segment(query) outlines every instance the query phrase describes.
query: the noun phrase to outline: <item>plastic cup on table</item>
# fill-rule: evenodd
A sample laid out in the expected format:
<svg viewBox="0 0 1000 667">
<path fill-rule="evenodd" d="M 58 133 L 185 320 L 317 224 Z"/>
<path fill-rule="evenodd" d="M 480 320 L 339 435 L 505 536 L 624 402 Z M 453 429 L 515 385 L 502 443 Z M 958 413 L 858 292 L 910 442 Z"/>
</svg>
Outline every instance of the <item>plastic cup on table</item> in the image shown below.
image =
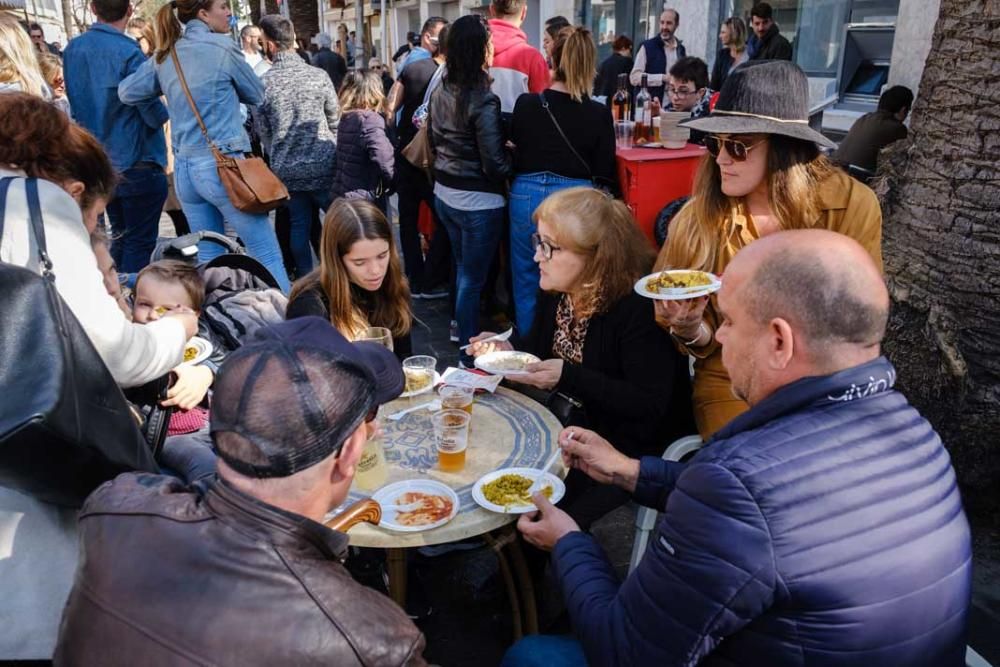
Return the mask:
<svg viewBox="0 0 1000 667">
<path fill-rule="evenodd" d="M 468 441 L 470 414 L 462 410 L 449 409 L 439 411 L 432 416 L 432 421 L 438 455 L 438 465 L 440 470 L 446 472 L 459 472 L 464 468 Z"/>
<path fill-rule="evenodd" d="M 474 398 L 474 392 L 471 388 L 455 386 L 443 385 L 438 391 L 442 404 L 442 409 L 458 409 L 463 410 L 471 415 Z"/>
<path fill-rule="evenodd" d="M 634 142 L 635 122 L 628 120 L 615 121 L 616 145 L 618 149 L 632 149 Z"/>
</svg>

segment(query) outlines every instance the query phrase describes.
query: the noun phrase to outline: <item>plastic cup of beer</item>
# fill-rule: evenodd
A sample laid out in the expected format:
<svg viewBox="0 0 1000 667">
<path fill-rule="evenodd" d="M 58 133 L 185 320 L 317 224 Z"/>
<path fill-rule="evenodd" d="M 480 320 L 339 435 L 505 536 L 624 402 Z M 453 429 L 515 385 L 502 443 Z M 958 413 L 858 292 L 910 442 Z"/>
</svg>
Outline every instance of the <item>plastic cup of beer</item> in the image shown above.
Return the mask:
<svg viewBox="0 0 1000 667">
<path fill-rule="evenodd" d="M 438 391 L 439 396 L 442 403 L 442 409 L 456 409 L 463 410 L 471 415 L 474 396 L 474 390 L 470 388 L 464 387 L 444 385 Z"/>
<path fill-rule="evenodd" d="M 374 342 L 384 346 L 391 351 L 393 350 L 393 341 L 391 332 L 388 328 L 382 327 L 369 327 L 361 332 L 357 339 L 359 341 Z"/>
<path fill-rule="evenodd" d="M 463 470 L 465 463 L 468 438 L 470 415 L 463 410 L 448 409 L 439 411 L 432 416 L 432 421 L 438 454 L 439 469 L 445 472 L 457 472 Z"/>
</svg>

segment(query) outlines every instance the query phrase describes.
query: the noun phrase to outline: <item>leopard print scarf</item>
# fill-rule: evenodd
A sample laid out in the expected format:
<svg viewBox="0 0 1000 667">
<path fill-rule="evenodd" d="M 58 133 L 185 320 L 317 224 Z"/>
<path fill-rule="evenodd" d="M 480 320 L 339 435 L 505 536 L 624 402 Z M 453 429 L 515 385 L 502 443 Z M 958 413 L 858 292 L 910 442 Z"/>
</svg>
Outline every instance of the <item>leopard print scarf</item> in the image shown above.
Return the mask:
<svg viewBox="0 0 1000 667">
<path fill-rule="evenodd" d="M 571 300 L 567 294 L 562 294 L 557 307 L 556 316 L 556 327 L 553 339 L 552 351 L 555 356 L 569 362 L 578 364 L 582 363 L 583 347 L 590 320 L 589 316 L 578 320 L 574 319 L 573 308 Z"/>
</svg>

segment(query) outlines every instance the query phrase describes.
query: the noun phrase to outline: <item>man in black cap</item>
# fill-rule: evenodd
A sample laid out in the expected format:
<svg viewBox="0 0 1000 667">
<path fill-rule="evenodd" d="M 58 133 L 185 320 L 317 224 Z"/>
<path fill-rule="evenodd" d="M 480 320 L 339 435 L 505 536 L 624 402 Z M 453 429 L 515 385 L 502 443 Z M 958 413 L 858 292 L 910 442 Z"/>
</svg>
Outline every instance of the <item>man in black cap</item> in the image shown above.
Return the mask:
<svg viewBox="0 0 1000 667">
<path fill-rule="evenodd" d="M 326 514 L 346 498 L 375 410 L 401 393 L 405 379 L 393 353 L 375 343 L 349 343 L 325 320 L 310 316 L 259 331 L 256 341 L 231 354 L 217 375 L 211 420 L 212 437 L 219 458 L 217 478 L 188 488 L 171 477 L 128 473 L 96 490 L 79 513 L 84 556 L 64 614 L 55 661 L 84 665 L 131 665 L 135 663 L 393 665 L 423 665 L 424 638 L 404 613 L 387 598 L 353 581 L 341 563 L 346 555 L 348 537 L 321 524 Z"/>
</svg>

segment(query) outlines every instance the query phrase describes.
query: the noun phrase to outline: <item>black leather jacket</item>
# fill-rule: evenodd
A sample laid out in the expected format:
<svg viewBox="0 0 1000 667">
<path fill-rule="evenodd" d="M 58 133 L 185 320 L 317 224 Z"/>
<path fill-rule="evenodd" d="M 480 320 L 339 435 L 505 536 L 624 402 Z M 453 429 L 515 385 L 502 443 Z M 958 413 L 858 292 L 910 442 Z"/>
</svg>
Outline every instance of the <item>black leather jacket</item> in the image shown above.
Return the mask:
<svg viewBox="0 0 1000 667">
<path fill-rule="evenodd" d="M 503 194 L 505 181 L 512 174 L 512 160 L 504 146 L 500 99 L 488 89 L 468 91 L 464 96 L 464 108 L 459 112 L 459 88 L 445 82 L 436 89 L 430 100 L 430 126 L 429 139 L 435 152 L 434 179 L 446 186 L 458 189 Z"/>
<path fill-rule="evenodd" d="M 187 487 L 172 477 L 127 473 L 97 489 L 89 498 L 78 516 L 83 554 L 73 590 L 65 608 L 54 664 L 111 667 L 119 665 L 335 665 L 339 667 L 421 667 L 424 637 L 399 607 L 386 597 L 355 582 L 340 562 L 346 555 L 349 537 L 311 520 L 263 503 L 237 490 L 223 480 Z"/>
</svg>

